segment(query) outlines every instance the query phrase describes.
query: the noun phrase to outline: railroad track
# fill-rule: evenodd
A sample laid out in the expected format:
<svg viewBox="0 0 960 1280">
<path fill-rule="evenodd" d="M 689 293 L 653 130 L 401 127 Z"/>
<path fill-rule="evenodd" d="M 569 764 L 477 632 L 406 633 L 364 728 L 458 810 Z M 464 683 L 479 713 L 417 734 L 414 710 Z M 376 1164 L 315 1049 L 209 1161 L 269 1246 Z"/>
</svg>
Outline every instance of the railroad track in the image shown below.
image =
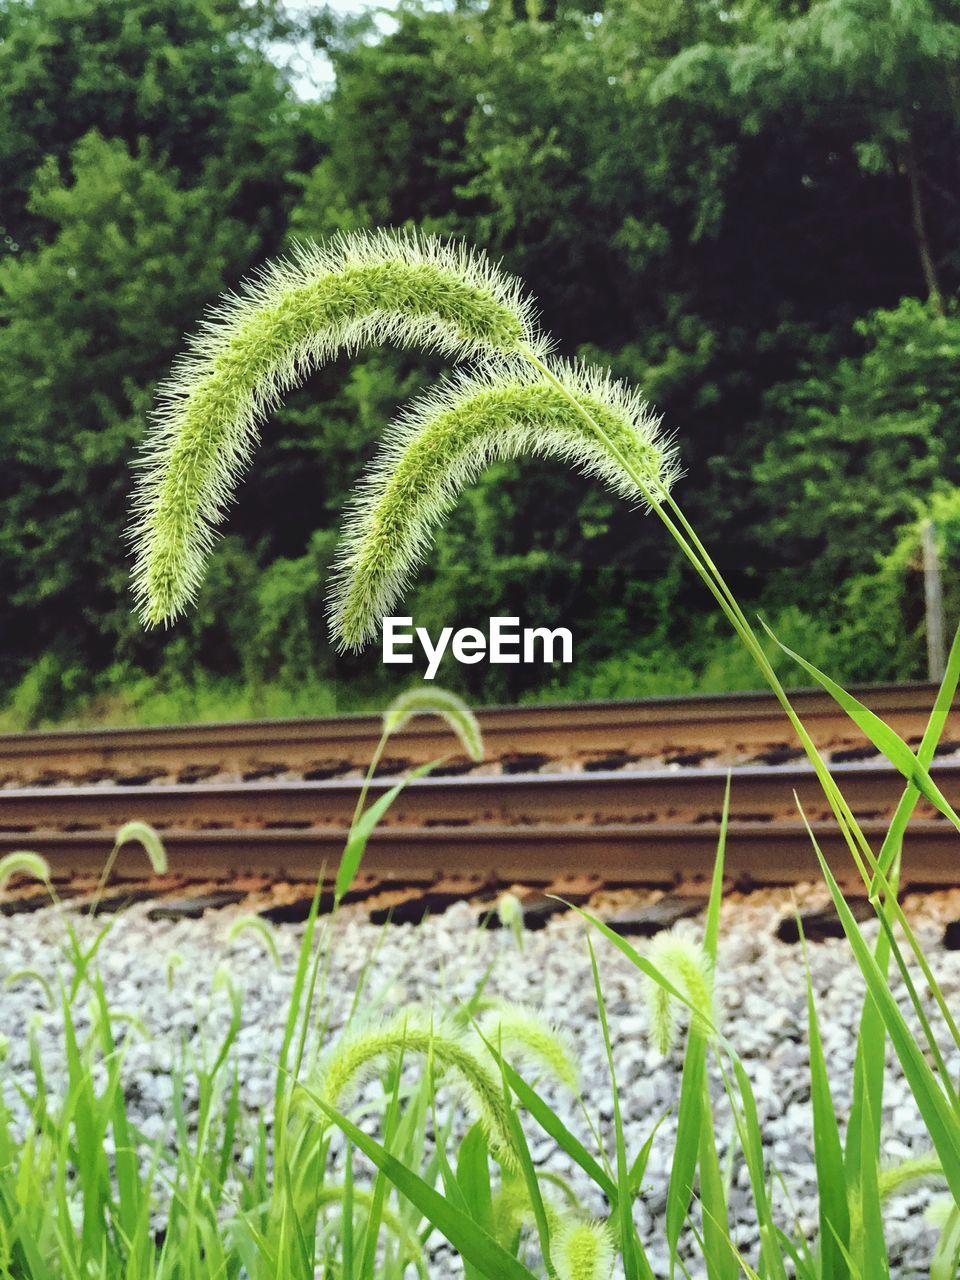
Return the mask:
<svg viewBox="0 0 960 1280">
<path fill-rule="evenodd" d="M 733 776 L 727 867 L 731 878 L 754 884 L 783 884 L 818 876 L 816 861 L 796 809 L 796 793 L 828 857 L 851 884 L 853 873 L 809 764 L 801 762 L 777 703 L 763 694 L 726 697 L 487 710 L 481 714 L 489 759 L 476 770 L 456 755 L 436 775 L 411 781 L 370 843 L 363 868 L 385 883 L 422 884 L 439 878 L 547 884 L 564 875 L 588 875 L 610 884 L 666 885 L 707 875 L 713 861 L 728 770 Z M 314 879 L 320 868 L 336 866 L 361 784 L 360 771 L 374 748 L 380 725 L 374 716 L 342 719 L 8 736 L 0 740 L 0 852 L 29 846 L 48 856 L 60 876 L 98 871 L 120 824 L 138 817 L 161 829 L 177 875 L 219 880 L 268 874 L 287 879 Z M 808 691 L 795 700 L 868 836 L 880 841 L 901 789 L 897 774 L 871 750 L 826 696 Z M 905 875 L 910 884 L 960 884 L 960 839 L 948 824 L 921 805 L 909 832 Z M 935 693 L 929 686 L 872 688 L 864 699 L 908 740 L 918 740 Z M 450 752 L 451 739 L 433 720 L 422 719 L 392 741 L 386 776 L 375 778 L 370 797 L 392 784 L 392 773 Z M 942 790 L 960 807 L 960 768 L 957 741 L 947 741 L 935 772 Z M 142 859 L 133 853 L 118 866 L 120 876 L 142 876 Z"/>
<path fill-rule="evenodd" d="M 210 775 L 231 775 L 247 781 L 287 772 L 321 780 L 366 767 L 381 732 L 378 716 L 350 716 L 339 718 L 261 721 L 221 724 L 0 735 L 0 785 L 47 785 L 84 781 L 136 785 L 164 779 L 197 780 Z M 772 694 L 744 694 L 621 702 L 543 705 L 485 709 L 479 713 L 489 760 L 501 763 L 505 771 L 521 771 L 550 760 L 587 768 L 657 759 L 682 766 L 709 761 L 739 763 L 767 755 L 772 763 L 799 753 L 787 720 Z M 935 693 L 933 685 L 874 686 L 862 694 L 868 705 L 908 740 L 919 740 Z M 830 698 L 820 691 L 801 691 L 792 696 L 797 709 L 821 748 L 829 754 L 862 748 L 863 740 Z M 451 754 L 451 736 L 437 720 L 422 717 L 393 738 L 382 772 L 394 771 Z"/>
</svg>

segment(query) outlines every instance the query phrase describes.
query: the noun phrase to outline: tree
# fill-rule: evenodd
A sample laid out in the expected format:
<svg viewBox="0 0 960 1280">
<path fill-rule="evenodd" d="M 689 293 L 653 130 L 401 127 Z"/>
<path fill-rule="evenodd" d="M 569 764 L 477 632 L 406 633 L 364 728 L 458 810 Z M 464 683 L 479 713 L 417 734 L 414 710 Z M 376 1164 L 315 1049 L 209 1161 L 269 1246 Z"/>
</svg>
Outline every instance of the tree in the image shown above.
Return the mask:
<svg viewBox="0 0 960 1280">
<path fill-rule="evenodd" d="M 812 165 L 826 161 L 849 180 L 851 160 L 875 188 L 894 185 L 893 225 L 911 239 L 928 299 L 936 312 L 942 309 L 941 264 L 948 260 L 956 273 L 955 251 L 948 253 L 956 223 L 957 191 L 951 137 L 960 122 L 960 7 L 952 0 L 817 0 L 802 8 L 762 4 L 747 8 L 751 32 L 736 44 L 702 41 L 683 50 L 665 69 L 655 89 L 657 96 L 688 101 L 691 95 L 709 95 L 736 106 L 747 132 L 757 134 L 792 117 L 810 131 Z M 824 179 L 811 172 L 805 175 L 807 188 Z"/>
<path fill-rule="evenodd" d="M 267 19 L 264 4 L 251 7 L 235 0 L 0 0 L 0 176 L 0 203 L 6 235 L 23 250 L 47 237 L 50 229 L 29 202 L 36 172 L 51 158 L 63 166 L 73 146 L 92 129 L 135 152 L 144 143 L 152 157 L 172 165 L 187 186 L 209 181 L 231 189 L 231 213 L 260 225 L 263 233 L 276 237 L 281 223 L 275 180 L 297 155 L 296 106 L 291 102 L 280 72 L 251 38 Z"/>
<path fill-rule="evenodd" d="M 4 650 L 25 653 L 66 641 L 77 654 L 101 663 L 107 659 L 127 604 L 122 536 L 130 460 L 140 439 L 159 365 L 176 350 L 182 330 L 256 248 L 256 234 L 229 217 L 207 189 L 183 190 L 172 172 L 160 170 L 144 154 L 130 155 L 124 144 L 90 133 L 72 151 L 70 180 L 63 182 L 52 157 L 38 175 L 28 210 L 58 230 L 48 245 L 4 262 L 0 275 L 0 557 L 12 612 Z"/>
<path fill-rule="evenodd" d="M 287 175 L 298 156 L 309 162 L 318 154 L 305 111 L 293 101 L 281 75 L 248 34 L 252 12 L 238 0 L 141 0 L 124 6 L 97 0 L 4 0 L 0 9 L 0 72 L 6 88 L 0 104 L 0 192 L 9 239 L 0 264 L 0 577 L 8 602 L 3 663 L 7 680 L 41 650 L 51 649 L 92 672 L 103 668 L 131 632 L 123 534 L 131 457 L 141 437 L 155 385 L 199 311 L 276 246 L 295 190 Z"/>
</svg>

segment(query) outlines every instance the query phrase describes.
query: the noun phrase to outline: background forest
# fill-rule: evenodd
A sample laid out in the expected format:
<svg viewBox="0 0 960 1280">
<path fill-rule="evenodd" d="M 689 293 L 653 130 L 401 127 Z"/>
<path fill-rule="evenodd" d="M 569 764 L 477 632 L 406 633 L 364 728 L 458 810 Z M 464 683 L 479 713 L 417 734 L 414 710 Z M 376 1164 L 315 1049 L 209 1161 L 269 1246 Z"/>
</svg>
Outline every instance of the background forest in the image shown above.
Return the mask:
<svg viewBox="0 0 960 1280">
<path fill-rule="evenodd" d="M 165 719 L 346 710 L 379 701 L 398 679 L 373 650 L 358 659 L 336 659 L 322 619 L 324 589 L 344 498 L 392 413 L 432 372 L 418 359 L 380 354 L 329 368 L 289 399 L 270 424 L 195 611 L 171 633 L 142 634 L 131 611 L 124 529 L 133 458 L 158 381 L 205 305 L 295 238 L 405 222 L 472 240 L 524 277 L 567 354 L 585 353 L 640 384 L 678 436 L 685 471 L 681 500 L 735 588 L 810 658 L 847 682 L 923 677 L 925 657 L 917 520 L 932 513 L 945 559 L 948 612 L 960 607 L 960 313 L 960 4 L 950 0 L 564 0 L 466 0 L 439 8 L 400 4 L 387 22 L 239 0 L 0 0 L 0 588 L 4 602 L 0 698 L 9 728 L 61 718 Z M 440 678 L 479 699 L 621 696 L 748 685 L 753 679 L 659 529 L 560 466 L 498 465 L 465 497 L 409 601 L 418 624 L 470 624 L 497 612 L 574 628 L 578 659 L 572 668 L 446 666 Z M 321 95 L 306 93 L 288 54 L 313 47 L 336 77 Z"/>
</svg>

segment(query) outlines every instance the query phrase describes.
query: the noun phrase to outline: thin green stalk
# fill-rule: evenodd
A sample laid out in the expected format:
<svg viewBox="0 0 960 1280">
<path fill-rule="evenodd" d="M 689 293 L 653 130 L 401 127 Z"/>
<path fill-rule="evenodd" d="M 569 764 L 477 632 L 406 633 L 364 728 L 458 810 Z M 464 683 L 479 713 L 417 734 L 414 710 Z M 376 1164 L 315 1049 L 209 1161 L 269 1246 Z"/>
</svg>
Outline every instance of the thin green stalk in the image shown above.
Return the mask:
<svg viewBox="0 0 960 1280">
<path fill-rule="evenodd" d="M 679 527 L 664 508 L 664 499 L 670 499 L 667 490 L 661 485 L 662 494 L 654 491 L 588 411 L 536 355 L 528 350 L 524 356 L 570 401 L 637 486 L 642 495 L 659 517 L 712 595 L 757 664 L 791 722 L 811 762 L 865 882 L 869 881 L 859 853 L 851 837 L 851 831 L 855 832 L 862 847 L 867 844 L 855 821 L 766 656 L 754 631 L 743 614 L 732 593 L 677 505 L 671 501 L 671 509 L 678 513 L 683 529 Z"/>
<path fill-rule="evenodd" d="M 917 759 L 924 768 L 930 768 L 942 729 L 954 700 L 960 680 L 960 626 L 958 626 L 952 641 L 944 674 L 924 734 L 917 752 Z M 911 785 L 906 788 L 901 798 L 880 851 L 879 859 L 881 867 L 885 872 L 899 851 L 906 829 L 919 797 L 919 791 Z"/>
<path fill-rule="evenodd" d="M 352 832 L 363 813 L 369 788 L 381 759 L 390 735 L 390 729 L 384 728 L 365 775 L 351 822 L 350 829 Z"/>
<path fill-rule="evenodd" d="M 873 888 L 878 876 L 887 891 L 885 899 L 905 934 L 954 1042 L 960 1047 L 960 1031 L 920 946 L 863 833 L 778 678 L 755 633 L 715 564 L 677 503 L 661 483 L 653 490 L 583 405 L 565 387 L 533 352 L 523 353 L 539 372 L 577 407 L 580 414 L 629 475 L 690 562 L 747 648 L 789 719 L 809 759 L 864 884 Z M 952 690 L 960 673 L 960 646 L 955 642 L 950 654 Z M 941 710 L 953 697 L 946 676 L 937 701 Z M 906 966 L 898 945 L 890 933 L 890 943 L 902 973 Z M 897 813 L 904 828 L 911 812 L 905 797 L 902 804 L 906 814 Z M 925 1018 L 918 1001 L 913 1001 L 923 1024 Z M 676 514 L 676 524 L 664 507 Z"/>
<path fill-rule="evenodd" d="M 874 855 L 845 799 L 828 771 L 760 645 L 756 642 L 748 645 L 801 740 L 839 824 L 864 882 L 869 885 L 871 897 L 875 897 L 878 884 L 884 888 L 884 911 L 881 917 L 892 950 L 952 1104 L 960 1110 L 960 1100 L 950 1081 L 942 1056 L 909 974 L 900 948 L 892 934 L 889 916 L 893 915 L 903 930 L 954 1042 L 960 1047 L 960 1029 L 898 900 L 896 889 L 884 874 L 884 861 L 889 866 L 898 854 L 903 835 L 919 796 L 917 789 L 909 786 L 904 793 L 882 846 L 879 859 Z M 940 729 L 955 695 L 960 672 L 960 631 L 959 627 L 950 650 L 947 670 L 937 696 L 921 746 L 924 755 L 917 757 L 926 768 L 932 760 Z M 723 610 L 729 618 L 732 612 L 742 623 L 741 636 L 746 630 L 752 641 L 756 638 L 730 590 L 678 505 L 666 489 L 661 486 L 663 499 L 677 515 L 730 607 Z M 851 842 L 851 832 L 869 864 L 872 875 L 868 878 L 859 854 Z"/>
<path fill-rule="evenodd" d="M 101 900 L 111 873 L 118 857 L 120 846 L 116 840 L 105 863 L 97 883 L 95 891 L 90 904 L 89 911 L 91 916 L 96 916 Z"/>
</svg>

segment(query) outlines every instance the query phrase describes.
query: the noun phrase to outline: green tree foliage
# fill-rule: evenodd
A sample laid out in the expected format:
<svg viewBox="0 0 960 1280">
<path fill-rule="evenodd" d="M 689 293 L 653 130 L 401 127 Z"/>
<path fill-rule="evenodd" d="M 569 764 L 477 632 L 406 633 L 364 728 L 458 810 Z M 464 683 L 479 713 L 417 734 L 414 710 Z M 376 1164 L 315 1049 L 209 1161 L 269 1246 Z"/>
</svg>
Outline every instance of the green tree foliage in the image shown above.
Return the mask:
<svg viewBox="0 0 960 1280">
<path fill-rule="evenodd" d="M 107 0 L 3 0 L 0 11 L 0 175 L 0 205 L 6 230 L 21 249 L 47 238 L 49 229 L 41 212 L 29 206 L 36 171 L 51 159 L 65 165 L 72 147 L 92 129 L 135 152 L 142 142 L 181 174 L 186 183 L 228 188 L 243 221 L 278 232 L 282 205 L 277 188 L 285 167 L 296 155 L 295 115 L 283 93 L 280 74 L 251 39 L 269 18 L 269 4 L 244 5 L 237 0 Z"/>
<path fill-rule="evenodd" d="M 860 354 L 841 359 L 825 373 L 822 367 L 811 369 L 808 376 L 774 388 L 767 398 L 765 419 L 772 430 L 753 468 L 753 478 L 770 513 L 755 532 L 777 551 L 780 562 L 795 568 L 790 587 L 795 591 L 801 582 L 819 599 L 828 600 L 832 589 L 856 574 L 868 573 L 890 554 L 903 527 L 914 518 L 918 500 L 939 484 L 960 483 L 960 319 L 954 309 L 940 317 L 918 299 L 905 299 L 894 310 L 878 310 L 855 327 L 864 347 Z"/>
<path fill-rule="evenodd" d="M 24 647 L 55 644 L 66 617 L 79 654 L 102 661 L 112 640 L 102 633 L 102 619 L 124 605 L 123 563 L 115 547 L 127 483 L 125 465 L 141 435 L 158 350 L 174 348 L 186 317 L 215 294 L 227 268 L 255 248 L 255 236 L 213 204 L 206 190 L 182 190 L 172 172 L 159 169 L 141 154 L 132 157 L 123 143 L 89 133 L 73 148 L 66 181 L 51 158 L 36 177 L 29 208 L 56 230 L 48 245 L 7 260 L 2 268 L 3 324 L 0 328 L 0 362 L 5 372 L 0 397 L 4 421 L 11 427 L 2 441 L 0 561 L 9 575 L 14 624 L 25 627 Z"/>
<path fill-rule="evenodd" d="M 305 149 L 303 130 L 278 70 L 244 38 L 245 6 L 180 2 L 116 5 L 87 0 L 42 0 L 36 4 L 6 3 L 0 10 L 0 76 L 11 91 L 3 94 L 0 152 L 8 252 L 0 257 L 0 576 L 8 609 L 1 662 L 8 680 L 35 654 L 56 651 L 62 663 L 100 670 L 134 632 L 129 616 L 122 534 L 130 462 L 151 404 L 155 382 L 198 312 L 255 260 L 275 246 L 293 194 L 286 170 Z"/>
<path fill-rule="evenodd" d="M 292 239 L 387 223 L 467 236 L 525 278 L 568 356 L 579 352 L 641 385 L 680 436 L 685 508 L 714 545 L 736 588 L 776 612 L 801 590 L 804 611 L 833 621 L 843 582 L 892 581 L 885 559 L 936 484 L 959 485 L 955 382 L 960 191 L 957 175 L 960 19 L 958 0 L 760 0 L 724 7 L 707 0 L 463 0 L 439 12 L 402 2 L 385 32 L 318 11 L 305 26 L 332 61 L 336 84 L 322 102 L 300 102 L 276 63 L 286 20 L 280 0 L 0 0 L 0 586 L 7 601 L 0 683 L 14 685 L 42 652 L 47 665 L 29 686 L 76 694 L 63 673 L 157 670 L 161 649 L 132 625 L 120 540 L 129 466 L 158 378 L 204 305 Z M 489 610 L 575 627 L 580 687 L 646 688 L 679 650 L 696 655 L 716 685 L 716 643 L 699 623 L 703 602 L 654 527 L 557 466 L 503 463 L 463 498 L 409 607 L 427 625 L 465 623 Z M 391 413 L 437 369 L 407 356 L 382 356 L 318 373 L 272 417 L 199 607 L 163 649 L 164 679 L 200 663 L 214 678 L 297 683 L 308 668 L 362 690 L 383 679 L 376 655 L 333 663 L 318 607 L 344 499 Z M 836 636 L 837 669 L 862 678 L 918 671 L 916 647 L 887 658 Z M 543 678 L 537 670 L 472 668 L 444 673 L 486 697 L 520 697 Z M 259 605 L 236 618 L 231 581 Z"/>
</svg>

